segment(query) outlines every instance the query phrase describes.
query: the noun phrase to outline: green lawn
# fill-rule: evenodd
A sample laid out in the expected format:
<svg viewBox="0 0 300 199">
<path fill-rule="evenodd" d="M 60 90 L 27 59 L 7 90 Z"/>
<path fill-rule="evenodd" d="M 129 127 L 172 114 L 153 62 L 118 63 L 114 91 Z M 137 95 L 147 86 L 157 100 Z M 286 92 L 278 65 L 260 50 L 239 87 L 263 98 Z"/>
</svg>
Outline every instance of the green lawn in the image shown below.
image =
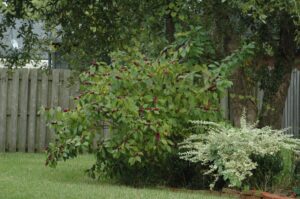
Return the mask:
<svg viewBox="0 0 300 199">
<path fill-rule="evenodd" d="M 120 198 L 124 199 L 147 198 L 155 199 L 159 198 L 182 199 L 200 198 L 215 199 L 221 198 L 220 196 L 208 194 L 208 193 L 197 191 L 193 192 L 189 191 L 173 191 L 169 189 L 153 189 L 147 188 L 139 189 L 111 184 L 106 183 L 93 180 L 84 175 L 84 170 L 86 169 L 93 163 L 93 156 L 82 156 L 74 160 L 73 160 L 59 164 L 55 170 L 44 166 L 45 155 L 41 154 L 12 154 L 8 153 L 2 154 L 0 152 L 0 199 L 97 199 L 116 199 Z"/>
</svg>

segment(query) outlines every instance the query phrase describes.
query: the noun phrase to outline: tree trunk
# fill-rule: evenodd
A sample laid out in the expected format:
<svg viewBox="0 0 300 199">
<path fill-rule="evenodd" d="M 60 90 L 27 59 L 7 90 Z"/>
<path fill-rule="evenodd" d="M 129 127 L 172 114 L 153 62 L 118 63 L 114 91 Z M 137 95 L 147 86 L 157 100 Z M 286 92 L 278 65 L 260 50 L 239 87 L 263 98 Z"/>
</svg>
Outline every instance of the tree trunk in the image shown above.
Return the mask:
<svg viewBox="0 0 300 199">
<path fill-rule="evenodd" d="M 258 107 L 256 102 L 257 94 L 257 90 L 255 84 L 254 86 L 245 79 L 247 79 L 245 74 L 243 68 L 238 68 L 234 74 L 232 75 L 232 79 L 233 85 L 230 90 L 230 118 L 234 126 L 240 127 L 240 118 L 244 110 L 246 111 L 246 118 L 249 123 L 253 123 L 257 121 L 258 113 Z"/>
<path fill-rule="evenodd" d="M 251 83 L 247 80 L 246 75 L 242 66 L 237 68 L 235 72 L 231 75 L 231 80 L 233 84 L 229 91 L 229 112 L 230 119 L 234 126 L 240 127 L 240 118 L 242 114 L 245 108 L 247 120 L 252 123 L 257 121 L 257 107 L 255 97 L 252 96 L 256 94 L 256 86 Z M 230 18 L 227 12 L 220 10 L 217 14 L 218 19 L 215 23 L 216 28 L 216 32 L 214 34 L 214 40 L 218 42 L 216 44 L 218 47 L 216 53 L 218 58 L 223 58 L 229 55 L 236 50 L 241 46 L 240 35 L 235 32 L 235 27 L 230 22 Z M 221 3 L 219 6 L 223 6 Z"/>
<path fill-rule="evenodd" d="M 169 43 L 171 43 L 175 41 L 175 25 L 172 17 L 170 11 L 166 16 L 166 37 Z"/>
<path fill-rule="evenodd" d="M 246 113 L 246 118 L 248 122 L 253 123 L 257 121 L 258 117 L 258 107 L 256 102 L 257 94 L 257 86 L 252 83 L 248 81 L 243 67 L 238 67 L 231 77 L 231 80 L 233 84 L 229 91 L 229 95 L 230 99 L 229 101 L 230 113 L 230 119 L 235 127 L 240 127 L 240 119 L 242 114 L 245 109 Z M 229 34 L 224 37 L 224 52 L 230 53 L 237 49 L 240 45 L 240 41 L 233 34 Z"/>
<path fill-rule="evenodd" d="M 172 10 L 168 8 L 166 11 L 165 20 L 165 28 L 166 38 L 169 43 L 173 43 L 175 40 L 175 22 L 174 24 L 173 18 L 171 14 Z M 171 0 L 166 0 L 166 4 L 168 7 L 171 2 Z"/>
<path fill-rule="evenodd" d="M 297 50 L 295 40 L 295 33 L 296 29 L 291 17 L 286 14 L 281 16 L 280 27 L 280 37 L 279 46 L 276 55 L 275 63 L 274 68 L 270 73 L 270 79 L 275 86 L 271 89 L 264 89 L 264 97 L 263 104 L 264 104 L 262 112 L 260 119 L 260 126 L 262 127 L 268 125 L 279 130 L 282 126 L 282 119 L 285 102 L 286 98 L 288 94 L 288 89 L 290 84 L 292 71 L 295 66 L 295 56 Z"/>
<path fill-rule="evenodd" d="M 261 127 L 269 125 L 276 129 L 278 129 L 282 128 L 282 119 L 285 102 L 287 96 L 291 78 L 291 74 L 292 70 L 290 72 L 285 74 L 279 87 L 276 93 L 271 97 L 264 98 L 263 102 L 264 106 L 263 107 L 259 125 Z"/>
</svg>

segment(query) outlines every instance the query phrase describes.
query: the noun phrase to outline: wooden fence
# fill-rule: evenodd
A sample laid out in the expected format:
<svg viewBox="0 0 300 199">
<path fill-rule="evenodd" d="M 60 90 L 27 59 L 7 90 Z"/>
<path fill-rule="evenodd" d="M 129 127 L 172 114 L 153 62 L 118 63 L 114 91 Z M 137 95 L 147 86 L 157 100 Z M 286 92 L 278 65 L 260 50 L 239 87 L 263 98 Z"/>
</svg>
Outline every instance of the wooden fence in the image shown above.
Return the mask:
<svg viewBox="0 0 300 199">
<path fill-rule="evenodd" d="M 285 109 L 284 109 L 282 125 L 285 128 L 290 128 L 288 131 L 289 134 L 292 134 L 297 137 L 300 137 L 300 71 L 298 70 L 294 70 L 291 77 L 291 81 L 290 86 L 288 91 L 288 95 L 285 104 Z"/>
<path fill-rule="evenodd" d="M 47 107 L 53 107 L 60 106 L 63 108 L 72 108 L 73 104 L 73 98 L 72 98 L 79 89 L 78 85 L 70 86 L 68 80 L 71 74 L 70 70 L 55 69 L 53 70 L 27 69 L 20 69 L 12 71 L 2 68 L 0 71 L 0 152 L 7 151 L 13 152 L 18 151 L 26 151 L 30 152 L 39 151 L 43 151 L 53 136 L 47 127 L 46 124 L 45 118 L 40 116 L 39 110 L 42 106 Z"/>
<path fill-rule="evenodd" d="M 45 118 L 39 114 L 39 110 L 42 106 L 47 107 L 55 107 L 59 106 L 63 108 L 72 108 L 74 105 L 73 98 L 79 90 L 79 85 L 77 84 L 70 86 L 68 79 L 72 75 L 70 70 L 57 69 L 44 71 L 37 69 L 20 69 L 12 71 L 2 68 L 0 70 L 0 152 L 8 151 L 13 152 L 17 151 L 26 152 L 43 151 L 53 137 L 51 131 L 47 128 Z M 282 127 L 292 127 L 289 132 L 296 136 L 300 136 L 300 71 L 295 71 L 292 75 L 291 83 L 284 111 Z M 221 100 L 224 117 L 229 117 L 228 96 Z M 108 134 L 108 127 L 103 125 L 104 135 Z"/>
</svg>

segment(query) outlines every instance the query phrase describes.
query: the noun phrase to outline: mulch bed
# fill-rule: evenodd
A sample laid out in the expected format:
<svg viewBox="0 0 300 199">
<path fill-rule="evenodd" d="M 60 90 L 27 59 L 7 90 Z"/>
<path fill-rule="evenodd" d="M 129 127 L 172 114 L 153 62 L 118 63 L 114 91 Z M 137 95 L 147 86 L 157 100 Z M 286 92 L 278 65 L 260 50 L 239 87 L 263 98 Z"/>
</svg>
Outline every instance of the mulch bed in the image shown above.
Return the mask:
<svg viewBox="0 0 300 199">
<path fill-rule="evenodd" d="M 233 189 L 223 189 L 223 191 L 221 192 L 238 197 L 241 199 L 295 199 L 296 197 L 296 195 L 291 193 L 290 196 L 286 196 L 279 194 L 266 192 L 256 191 L 255 190 L 245 191 L 241 192 Z"/>
</svg>

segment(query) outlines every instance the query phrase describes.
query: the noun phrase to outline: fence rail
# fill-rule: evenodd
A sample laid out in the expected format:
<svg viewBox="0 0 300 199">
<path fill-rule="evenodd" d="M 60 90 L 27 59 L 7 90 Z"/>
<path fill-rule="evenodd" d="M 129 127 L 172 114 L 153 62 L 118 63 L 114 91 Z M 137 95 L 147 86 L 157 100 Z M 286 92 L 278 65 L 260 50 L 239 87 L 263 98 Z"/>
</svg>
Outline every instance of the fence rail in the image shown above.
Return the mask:
<svg viewBox="0 0 300 199">
<path fill-rule="evenodd" d="M 40 106 L 49 107 L 54 107 L 59 106 L 63 108 L 72 108 L 73 104 L 73 100 L 72 96 L 79 90 L 79 86 L 77 85 L 70 86 L 69 81 L 68 80 L 71 74 L 70 70 L 55 69 L 48 71 L 37 69 L 19 69 L 11 71 L 3 68 L 0 71 L 0 152 L 7 151 L 13 152 L 18 151 L 27 152 L 43 151 L 53 136 L 46 126 L 46 122 L 44 117 L 40 116 L 39 112 Z"/>
</svg>

